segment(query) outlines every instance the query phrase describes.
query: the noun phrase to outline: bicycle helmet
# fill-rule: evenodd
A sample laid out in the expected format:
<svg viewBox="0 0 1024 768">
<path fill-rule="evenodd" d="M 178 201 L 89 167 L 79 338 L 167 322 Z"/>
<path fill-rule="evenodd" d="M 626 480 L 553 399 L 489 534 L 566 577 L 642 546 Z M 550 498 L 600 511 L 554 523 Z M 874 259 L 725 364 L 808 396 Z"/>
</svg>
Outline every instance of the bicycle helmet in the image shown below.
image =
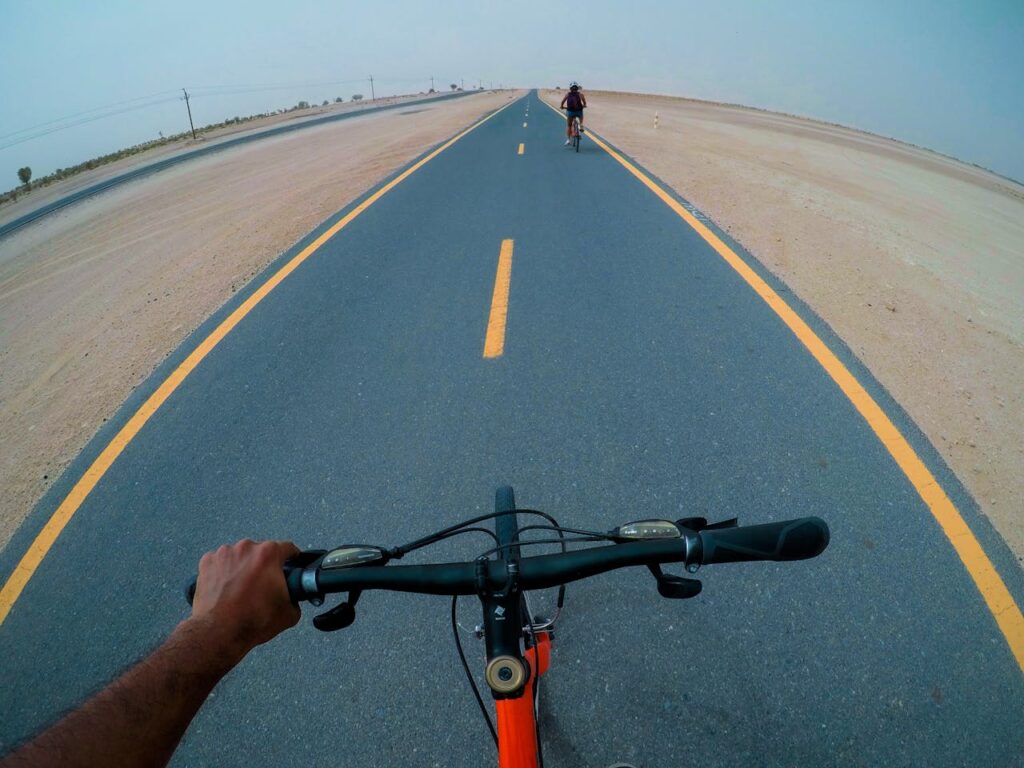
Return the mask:
<svg viewBox="0 0 1024 768">
<path fill-rule="evenodd" d="M 580 86 L 579 85 L 576 81 L 572 81 L 569 85 L 569 89 L 572 90 L 578 90 Z"/>
</svg>

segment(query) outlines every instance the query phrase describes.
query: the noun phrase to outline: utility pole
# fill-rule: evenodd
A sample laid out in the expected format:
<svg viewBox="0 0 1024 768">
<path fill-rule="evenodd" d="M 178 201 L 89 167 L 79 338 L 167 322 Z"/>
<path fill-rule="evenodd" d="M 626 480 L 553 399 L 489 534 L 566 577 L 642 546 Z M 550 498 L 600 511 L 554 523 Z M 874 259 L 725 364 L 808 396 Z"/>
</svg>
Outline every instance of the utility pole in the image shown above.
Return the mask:
<svg viewBox="0 0 1024 768">
<path fill-rule="evenodd" d="M 464 92 L 464 78 L 460 78 L 460 90 L 463 90 Z"/>
<path fill-rule="evenodd" d="M 431 80 L 431 91 L 433 92 L 435 89 L 435 81 L 434 83 L 435 78 L 432 74 L 430 78 Z"/>
<path fill-rule="evenodd" d="M 184 94 L 184 98 L 186 103 L 191 130 L 194 140 L 196 140 L 196 135 L 189 104 L 189 95 L 186 90 L 182 88 Z"/>
<path fill-rule="evenodd" d="M 374 80 L 372 73 L 369 77 L 369 80 L 371 88 L 371 100 L 375 100 L 374 84 L 373 86 Z"/>
</svg>

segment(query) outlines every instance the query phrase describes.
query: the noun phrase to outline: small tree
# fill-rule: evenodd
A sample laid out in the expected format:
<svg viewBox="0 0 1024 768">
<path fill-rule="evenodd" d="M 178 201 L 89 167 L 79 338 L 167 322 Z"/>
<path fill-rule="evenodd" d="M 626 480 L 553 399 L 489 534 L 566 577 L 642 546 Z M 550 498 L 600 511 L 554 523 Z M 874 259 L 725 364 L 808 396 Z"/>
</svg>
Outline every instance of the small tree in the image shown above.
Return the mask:
<svg viewBox="0 0 1024 768">
<path fill-rule="evenodd" d="M 322 106 L 326 106 L 329 104 L 328 100 L 325 99 L 322 103 L 321 107 Z"/>
<path fill-rule="evenodd" d="M 335 102 L 336 103 L 343 103 L 343 98 L 339 96 L 340 97 L 336 97 Z"/>
<path fill-rule="evenodd" d="M 458 85 L 453 83 L 451 85 L 450 83 L 450 88 L 452 91 L 456 91 L 458 89 Z"/>
<path fill-rule="evenodd" d="M 363 99 L 363 95 L 361 94 L 353 94 L 351 98 L 352 101 L 359 101 Z"/>
<path fill-rule="evenodd" d="M 29 188 L 30 181 L 32 176 L 32 171 L 30 167 L 27 166 L 20 168 L 17 172 L 18 177 L 22 184 Z"/>
</svg>

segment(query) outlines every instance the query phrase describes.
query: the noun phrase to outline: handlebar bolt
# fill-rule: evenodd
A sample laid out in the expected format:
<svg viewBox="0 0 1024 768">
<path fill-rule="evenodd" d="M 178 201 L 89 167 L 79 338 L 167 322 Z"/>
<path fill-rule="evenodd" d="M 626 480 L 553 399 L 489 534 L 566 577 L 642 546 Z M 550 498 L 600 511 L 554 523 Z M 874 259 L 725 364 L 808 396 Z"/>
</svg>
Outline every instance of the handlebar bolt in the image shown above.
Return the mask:
<svg viewBox="0 0 1024 768">
<path fill-rule="evenodd" d="M 485 672 L 485 677 L 489 686 L 496 694 L 510 694 L 520 690 L 527 680 L 527 669 L 522 661 L 512 656 L 498 656 L 491 660 L 487 665 Z"/>
</svg>

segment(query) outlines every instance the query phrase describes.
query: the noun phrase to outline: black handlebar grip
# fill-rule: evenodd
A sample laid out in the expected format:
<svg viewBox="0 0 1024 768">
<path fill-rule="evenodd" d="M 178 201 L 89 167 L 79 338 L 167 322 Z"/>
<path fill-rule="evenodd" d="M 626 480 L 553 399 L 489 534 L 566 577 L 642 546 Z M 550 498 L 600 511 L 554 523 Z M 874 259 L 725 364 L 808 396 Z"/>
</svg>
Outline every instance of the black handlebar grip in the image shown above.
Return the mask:
<svg viewBox="0 0 1024 768">
<path fill-rule="evenodd" d="M 703 547 L 701 564 L 710 564 L 763 560 L 778 561 L 801 560 L 815 557 L 825 550 L 830 540 L 829 528 L 821 518 L 808 517 L 799 519 L 759 525 L 715 530 L 706 530 L 699 533 Z"/>
</svg>

